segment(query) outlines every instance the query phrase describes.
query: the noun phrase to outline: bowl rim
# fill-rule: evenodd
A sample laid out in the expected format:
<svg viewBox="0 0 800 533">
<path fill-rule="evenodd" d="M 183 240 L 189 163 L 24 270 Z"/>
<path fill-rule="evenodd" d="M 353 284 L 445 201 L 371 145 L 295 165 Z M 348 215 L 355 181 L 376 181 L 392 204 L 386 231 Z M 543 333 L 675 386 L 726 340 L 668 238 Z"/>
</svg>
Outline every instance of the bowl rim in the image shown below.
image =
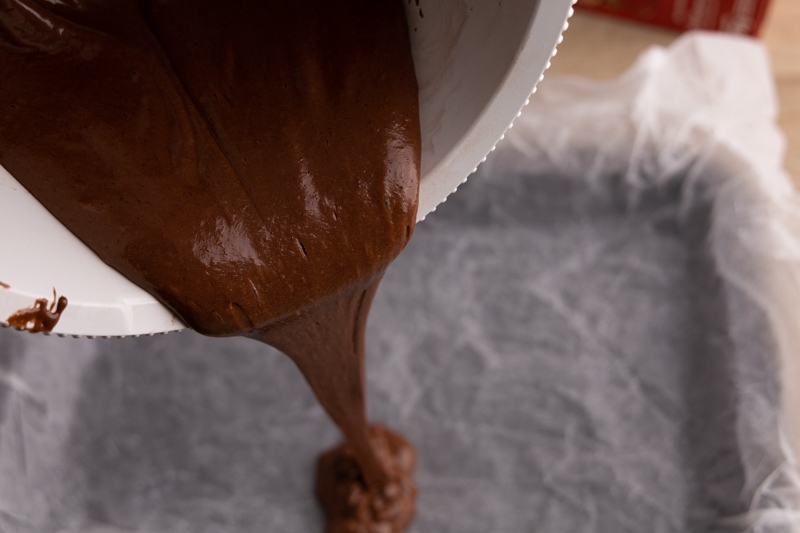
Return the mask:
<svg viewBox="0 0 800 533">
<path fill-rule="evenodd" d="M 487 104 L 456 145 L 437 162 L 430 170 L 421 176 L 417 222 L 421 221 L 471 176 L 495 148 L 529 101 L 530 96 L 534 93 L 561 41 L 563 32 L 568 28 L 568 21 L 574 12 L 573 6 L 577 0 L 539 0 L 532 16 L 532 21 L 514 59 L 508 69 L 505 79 L 496 89 Z"/>
</svg>

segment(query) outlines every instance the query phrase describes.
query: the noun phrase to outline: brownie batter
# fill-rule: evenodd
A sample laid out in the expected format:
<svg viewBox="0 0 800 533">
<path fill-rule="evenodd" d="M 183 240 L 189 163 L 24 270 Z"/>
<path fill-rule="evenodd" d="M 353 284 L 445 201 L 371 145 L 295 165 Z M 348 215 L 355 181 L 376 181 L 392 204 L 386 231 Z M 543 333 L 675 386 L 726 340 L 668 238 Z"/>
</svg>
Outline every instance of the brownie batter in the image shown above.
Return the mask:
<svg viewBox="0 0 800 533">
<path fill-rule="evenodd" d="M 68 300 L 65 296 L 57 297 L 55 290 L 53 292 L 53 301 L 49 304 L 47 298 L 42 298 L 36 299 L 33 307 L 22 309 L 17 311 L 7 318 L 9 326 L 34 332 L 50 332 L 57 324 L 60 319 L 62 313 L 68 305 Z"/>
<path fill-rule="evenodd" d="M 412 476 L 414 456 L 411 444 L 383 427 L 368 428 L 365 415 L 364 332 L 368 310 L 382 273 L 412 235 L 417 206 L 420 148 L 417 87 L 401 0 L 295 0 L 291 2 L 183 0 L 0 0 L 0 163 L 43 204 L 106 262 L 162 301 L 199 333 L 217 336 L 244 335 L 276 346 L 295 361 L 325 409 L 342 430 L 347 443 L 320 459 L 316 490 L 329 518 L 329 532 L 400 532 L 412 518 L 416 491 Z"/>
</svg>

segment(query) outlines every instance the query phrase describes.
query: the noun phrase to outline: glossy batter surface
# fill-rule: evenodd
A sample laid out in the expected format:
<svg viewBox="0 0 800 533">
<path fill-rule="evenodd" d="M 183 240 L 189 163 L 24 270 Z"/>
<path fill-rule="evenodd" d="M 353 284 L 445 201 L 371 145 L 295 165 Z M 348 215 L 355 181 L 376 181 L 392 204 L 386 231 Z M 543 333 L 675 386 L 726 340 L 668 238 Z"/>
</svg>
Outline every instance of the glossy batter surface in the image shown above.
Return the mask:
<svg viewBox="0 0 800 533">
<path fill-rule="evenodd" d="M 416 84 L 402 3 L 388 0 L 266 2 L 193 0 L 0 0 L 0 163 L 102 259 L 161 300 L 194 329 L 209 336 L 246 335 L 277 346 L 295 360 L 322 403 L 344 433 L 361 472 L 361 482 L 374 493 L 399 474 L 370 441 L 364 413 L 363 335 L 368 309 L 382 272 L 410 239 L 416 215 L 420 147 Z M 363 530 L 399 531 L 409 518 L 387 520 L 385 513 L 371 515 Z"/>
</svg>

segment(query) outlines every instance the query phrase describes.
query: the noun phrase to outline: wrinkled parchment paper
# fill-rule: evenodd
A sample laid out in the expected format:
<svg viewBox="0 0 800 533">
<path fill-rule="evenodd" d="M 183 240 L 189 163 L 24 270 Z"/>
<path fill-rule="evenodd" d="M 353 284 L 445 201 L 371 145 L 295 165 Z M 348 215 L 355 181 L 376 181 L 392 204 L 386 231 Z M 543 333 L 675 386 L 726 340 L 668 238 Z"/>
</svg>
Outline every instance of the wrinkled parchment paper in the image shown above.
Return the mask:
<svg viewBox="0 0 800 533">
<path fill-rule="evenodd" d="M 412 532 L 641 532 L 728 531 L 788 532 L 797 529 L 797 480 L 781 407 L 781 375 L 791 370 L 798 297 L 793 196 L 779 166 L 781 141 L 774 127 L 774 101 L 764 49 L 745 39 L 699 35 L 647 52 L 623 78 L 599 85 L 576 79 L 548 79 L 500 147 L 472 179 L 418 227 L 409 247 L 390 269 L 375 302 L 368 332 L 369 415 L 402 430 L 419 447 L 419 511 Z M 322 530 L 321 515 L 311 495 L 315 455 L 340 438 L 289 360 L 270 348 L 245 339 L 209 339 L 190 332 L 149 338 L 99 340 L 56 338 L 0 330 L 0 532 L 304 533 Z"/>
</svg>

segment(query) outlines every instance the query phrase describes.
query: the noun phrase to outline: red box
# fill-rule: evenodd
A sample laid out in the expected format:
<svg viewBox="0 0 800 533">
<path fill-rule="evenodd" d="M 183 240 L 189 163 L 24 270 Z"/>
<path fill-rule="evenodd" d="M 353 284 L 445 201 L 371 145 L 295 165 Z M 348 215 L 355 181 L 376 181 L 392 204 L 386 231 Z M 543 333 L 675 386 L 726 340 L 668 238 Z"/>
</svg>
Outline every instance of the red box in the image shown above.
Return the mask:
<svg viewBox="0 0 800 533">
<path fill-rule="evenodd" d="M 751 35 L 755 35 L 764 17 L 769 0 L 579 0 L 577 7 L 588 10 L 680 30 L 700 29 L 721 31 Z"/>
</svg>

